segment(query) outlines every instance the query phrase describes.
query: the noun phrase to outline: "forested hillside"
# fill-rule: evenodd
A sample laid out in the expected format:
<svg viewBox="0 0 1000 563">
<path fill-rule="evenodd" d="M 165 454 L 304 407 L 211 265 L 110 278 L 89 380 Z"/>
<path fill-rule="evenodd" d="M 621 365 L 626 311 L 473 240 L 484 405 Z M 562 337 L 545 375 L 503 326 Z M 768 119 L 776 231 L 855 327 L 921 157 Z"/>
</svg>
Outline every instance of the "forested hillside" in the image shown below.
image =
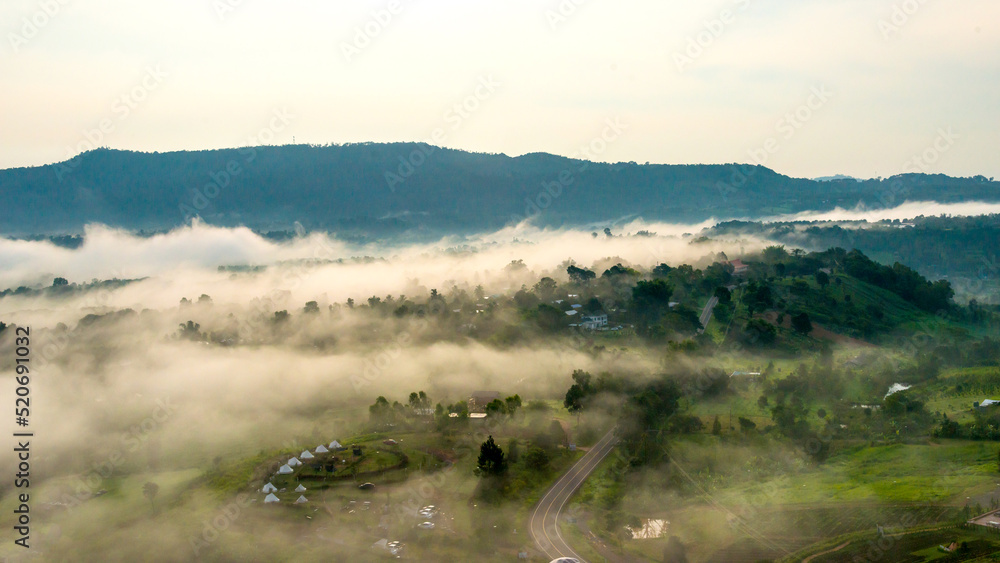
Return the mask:
<svg viewBox="0 0 1000 563">
<path fill-rule="evenodd" d="M 967 179 L 915 174 L 869 181 L 840 180 L 824 182 L 790 178 L 763 167 L 738 165 L 644 165 L 633 163 L 597 164 L 545 154 L 531 154 L 513 158 L 505 155 L 477 154 L 416 144 L 357 144 L 338 146 L 283 146 L 152 154 L 104 149 L 87 152 L 65 163 L 0 171 L 0 221 L 4 234 L 21 235 L 79 231 L 85 223 L 96 222 L 132 229 L 166 229 L 183 223 L 195 215 L 218 225 L 245 225 L 261 230 L 289 228 L 296 220 L 308 228 L 386 234 L 403 232 L 468 232 L 499 227 L 530 216 L 547 225 L 578 225 L 637 215 L 649 220 L 685 221 L 767 215 L 859 205 L 890 207 L 909 200 L 1000 201 L 999 184 L 981 176 Z"/>
</svg>

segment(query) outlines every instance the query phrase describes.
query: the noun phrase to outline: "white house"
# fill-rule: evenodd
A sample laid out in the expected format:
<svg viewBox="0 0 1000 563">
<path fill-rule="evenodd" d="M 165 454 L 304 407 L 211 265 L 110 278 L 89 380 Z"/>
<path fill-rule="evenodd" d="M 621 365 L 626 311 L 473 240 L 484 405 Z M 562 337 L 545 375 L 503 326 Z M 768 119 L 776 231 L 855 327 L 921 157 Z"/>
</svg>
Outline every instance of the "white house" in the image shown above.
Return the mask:
<svg viewBox="0 0 1000 563">
<path fill-rule="evenodd" d="M 597 330 L 608 325 L 608 314 L 592 314 L 583 316 L 580 321 L 579 326 L 589 330 Z"/>
</svg>

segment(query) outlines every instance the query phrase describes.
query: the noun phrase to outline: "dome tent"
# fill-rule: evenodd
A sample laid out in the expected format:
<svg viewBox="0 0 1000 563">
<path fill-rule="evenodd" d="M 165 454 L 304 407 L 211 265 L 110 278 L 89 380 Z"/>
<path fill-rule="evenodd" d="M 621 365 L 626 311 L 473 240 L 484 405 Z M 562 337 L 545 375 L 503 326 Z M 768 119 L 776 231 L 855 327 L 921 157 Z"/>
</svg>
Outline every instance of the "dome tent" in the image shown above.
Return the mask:
<svg viewBox="0 0 1000 563">
<path fill-rule="evenodd" d="M 291 474 L 295 471 L 290 467 L 291 466 L 287 464 L 280 467 L 277 473 L 283 475 Z"/>
<path fill-rule="evenodd" d="M 290 467 L 296 467 L 302 465 L 302 463 L 298 458 L 294 457 L 290 458 L 287 463 Z"/>
<path fill-rule="evenodd" d="M 272 493 L 273 494 L 268 494 L 264 501 L 266 503 L 264 504 L 276 503 L 280 502 L 280 499 Z"/>
<path fill-rule="evenodd" d="M 303 486 L 304 485 L 299 484 L 294 490 L 296 492 L 304 492 L 308 489 Z"/>
<path fill-rule="evenodd" d="M 278 489 L 273 484 L 269 482 L 261 489 L 262 494 L 263 493 L 272 493 L 277 491 Z"/>
<path fill-rule="evenodd" d="M 318 453 L 327 453 L 330 451 L 323 445 L 319 445 L 319 446 L 315 448 L 315 452 Z"/>
<path fill-rule="evenodd" d="M 308 451 L 309 450 L 304 450 L 300 455 L 301 459 L 305 460 L 308 459 L 312 459 L 314 458 L 313 454 Z"/>
<path fill-rule="evenodd" d="M 294 504 L 303 504 L 308 502 L 308 501 L 305 497 L 300 495 Z"/>
</svg>

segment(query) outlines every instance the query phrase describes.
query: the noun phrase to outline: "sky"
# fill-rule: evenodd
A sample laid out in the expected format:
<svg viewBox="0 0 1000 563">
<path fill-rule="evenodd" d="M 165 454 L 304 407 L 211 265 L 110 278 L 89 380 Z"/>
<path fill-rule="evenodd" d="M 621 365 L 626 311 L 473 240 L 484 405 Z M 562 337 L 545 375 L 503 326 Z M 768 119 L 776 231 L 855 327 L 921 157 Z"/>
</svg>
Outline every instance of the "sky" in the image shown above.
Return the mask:
<svg viewBox="0 0 1000 563">
<path fill-rule="evenodd" d="M 458 149 L 513 155 L 542 152 L 609 162 L 627 161 L 676 164 L 755 162 L 796 178 L 844 174 L 866 178 L 910 172 L 1000 176 L 1000 3 L 995 0 L 726 0 L 709 2 L 648 0 L 564 0 L 484 2 L 449 0 L 391 0 L 343 2 L 312 0 L 5 0 L 0 6 L 0 73 L 5 83 L 0 113 L 0 169 L 59 162 L 95 146 L 144 151 L 194 150 L 263 144 L 422 141 Z"/>
</svg>

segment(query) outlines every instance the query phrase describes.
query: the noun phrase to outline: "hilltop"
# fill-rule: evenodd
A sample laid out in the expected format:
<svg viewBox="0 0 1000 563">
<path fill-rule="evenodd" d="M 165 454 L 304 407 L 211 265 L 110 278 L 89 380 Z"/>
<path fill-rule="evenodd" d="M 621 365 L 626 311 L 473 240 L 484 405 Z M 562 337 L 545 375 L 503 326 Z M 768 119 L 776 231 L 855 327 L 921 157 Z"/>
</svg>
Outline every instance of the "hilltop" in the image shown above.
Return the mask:
<svg viewBox="0 0 1000 563">
<path fill-rule="evenodd" d="M 594 163 L 541 153 L 519 156 L 473 153 L 412 143 L 380 144 L 367 143 L 330 146 L 296 145 L 163 153 L 148 153 L 102 149 L 87 152 L 67 161 L 46 166 L 0 170 L 0 222 L 6 235 L 73 233 L 92 221 L 134 230 L 167 229 L 183 224 L 196 214 L 209 223 L 226 226 L 243 225 L 262 230 L 290 228 L 297 221 L 307 228 L 369 233 L 374 235 L 464 233 L 496 228 L 531 217 L 543 225 L 591 225 L 632 216 L 652 220 L 696 222 L 711 218 L 747 217 L 858 206 L 890 207 L 906 200 L 950 202 L 969 201 L 1000 201 L 999 184 L 984 177 L 956 178 L 939 175 L 908 174 L 886 179 L 817 181 L 787 177 L 759 165 L 672 165 L 625 163 Z"/>
</svg>

